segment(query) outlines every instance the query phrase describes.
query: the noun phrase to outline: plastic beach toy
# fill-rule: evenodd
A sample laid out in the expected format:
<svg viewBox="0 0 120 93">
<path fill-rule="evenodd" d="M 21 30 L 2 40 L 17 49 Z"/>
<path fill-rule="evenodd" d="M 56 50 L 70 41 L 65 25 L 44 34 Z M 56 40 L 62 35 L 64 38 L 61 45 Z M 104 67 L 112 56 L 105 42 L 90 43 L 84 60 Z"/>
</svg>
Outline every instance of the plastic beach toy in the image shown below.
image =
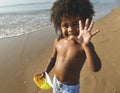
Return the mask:
<svg viewBox="0 0 120 93">
<path fill-rule="evenodd" d="M 50 90 L 48 89 L 53 88 L 52 82 L 51 81 L 49 76 L 45 71 L 45 78 L 40 79 L 40 77 L 38 76 L 34 76 L 33 81 L 34 79 L 35 84 L 40 88 L 44 90 Z"/>
</svg>

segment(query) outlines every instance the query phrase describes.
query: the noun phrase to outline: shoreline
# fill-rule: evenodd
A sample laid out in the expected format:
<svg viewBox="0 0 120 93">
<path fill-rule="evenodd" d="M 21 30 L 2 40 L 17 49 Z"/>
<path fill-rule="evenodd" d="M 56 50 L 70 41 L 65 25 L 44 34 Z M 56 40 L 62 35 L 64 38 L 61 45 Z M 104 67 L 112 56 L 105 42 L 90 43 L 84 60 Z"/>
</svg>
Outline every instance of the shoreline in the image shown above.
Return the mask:
<svg viewBox="0 0 120 93">
<path fill-rule="evenodd" d="M 47 91 L 40 90 L 35 84 L 34 85 L 33 78 L 34 74 L 38 72 L 43 71 L 47 63 L 48 58 L 51 54 L 54 40 L 56 36 L 53 28 L 49 27 L 46 31 L 42 31 L 34 32 L 26 34 L 19 36 L 2 39 L 0 39 L 0 83 L 1 81 L 0 88 L 1 88 L 0 92 L 3 93 L 8 93 L 6 92 L 13 93 L 51 93 L 52 91 L 53 90 Z M 98 28 L 99 29 L 101 30 L 99 34 L 95 36 L 92 40 L 94 42 L 95 48 L 101 58 L 102 62 L 102 69 L 100 72 L 96 73 L 89 71 L 89 70 L 86 63 L 82 69 L 81 76 L 81 82 L 80 80 L 81 86 L 81 92 L 79 93 L 119 93 L 120 91 L 120 87 L 119 89 L 120 84 L 118 83 L 120 80 L 120 76 L 119 72 L 120 68 L 119 58 L 120 52 L 117 50 L 120 48 L 120 44 L 118 43 L 120 39 L 119 34 L 120 27 L 119 25 L 120 19 L 119 14 L 120 6 L 112 10 L 112 12 L 108 15 L 101 19 L 96 21 L 95 25 L 94 30 Z M 53 70 L 50 74 L 51 80 L 53 75 L 53 74 Z"/>
<path fill-rule="evenodd" d="M 20 33 L 22 32 L 13 33 L 13 35 L 10 34 L 9 36 L 9 32 L 6 36 L 5 34 L 1 35 L 0 36 L 0 40 L 3 39 L 8 38 L 12 38 L 17 37 L 23 35 L 29 34 L 30 33 L 39 32 L 43 30 L 45 30 L 51 27 L 52 25 L 52 23 L 50 23 L 47 28 L 37 29 L 40 31 L 32 31 L 28 32 L 30 31 L 24 32 Z M 94 18 L 93 16 L 93 20 L 97 21 L 100 20 L 110 14 L 112 11 L 113 10 L 118 7 L 120 6 L 118 5 L 117 5 L 113 7 L 112 5 L 110 9 L 107 9 L 107 12 L 101 12 L 102 10 L 100 12 L 100 14 L 98 10 L 94 11 L 96 12 Z M 16 15 L 18 12 L 15 13 Z M 39 10 L 42 11 L 44 10 Z M 8 12 L 7 14 L 9 14 Z M 35 11 L 34 10 L 34 12 L 35 12 Z M 24 12 L 23 11 L 23 13 L 24 13 Z M 10 14 L 11 14 L 11 13 L 10 12 Z M 49 13 L 48 12 L 48 14 L 49 14 Z M 3 13 L 3 15 L 4 15 L 4 14 Z M 5 33 L 5 32 L 4 31 L 4 33 Z M 13 13 L 13 14 L 14 14 L 14 13 Z"/>
</svg>

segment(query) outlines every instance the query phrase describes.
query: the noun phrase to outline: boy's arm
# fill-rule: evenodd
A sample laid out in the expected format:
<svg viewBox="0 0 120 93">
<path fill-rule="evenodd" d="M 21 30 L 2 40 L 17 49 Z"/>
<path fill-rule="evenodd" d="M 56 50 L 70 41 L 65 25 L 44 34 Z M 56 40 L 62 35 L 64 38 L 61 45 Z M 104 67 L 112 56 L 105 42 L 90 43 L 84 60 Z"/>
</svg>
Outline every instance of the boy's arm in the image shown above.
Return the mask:
<svg viewBox="0 0 120 93">
<path fill-rule="evenodd" d="M 91 70 L 96 72 L 100 70 L 101 68 L 101 61 L 96 52 L 92 43 L 90 42 L 87 46 L 83 46 L 86 56 L 88 64 L 88 65 L 91 69 Z"/>
<path fill-rule="evenodd" d="M 40 78 L 46 77 L 45 76 L 45 72 L 49 73 L 54 66 L 56 61 L 57 52 L 56 47 L 56 41 L 58 40 L 55 40 L 53 48 L 52 56 L 49 58 L 47 65 L 44 72 L 43 72 L 36 74 L 36 76 L 40 76 Z"/>
<path fill-rule="evenodd" d="M 79 24 L 79 31 L 80 31 L 78 36 L 76 37 L 74 36 L 70 38 L 76 41 L 81 44 L 85 52 L 88 62 L 88 66 L 94 71 L 99 71 L 101 67 L 101 61 L 96 52 L 95 51 L 93 44 L 90 42 L 92 37 L 93 37 L 100 31 L 98 30 L 94 31 L 96 32 L 91 32 L 94 25 L 94 21 L 89 22 L 91 21 L 87 18 L 85 23 L 85 27 L 80 19 Z"/>
<path fill-rule="evenodd" d="M 51 57 L 51 59 L 50 57 L 47 65 L 45 69 L 45 72 L 49 73 L 51 71 L 55 64 L 56 58 L 55 57 Z"/>
<path fill-rule="evenodd" d="M 48 61 L 47 65 L 45 69 L 46 72 L 49 73 L 51 71 L 55 64 L 56 60 L 57 53 L 56 46 L 57 38 L 54 43 L 53 50 L 52 54 Z"/>
</svg>

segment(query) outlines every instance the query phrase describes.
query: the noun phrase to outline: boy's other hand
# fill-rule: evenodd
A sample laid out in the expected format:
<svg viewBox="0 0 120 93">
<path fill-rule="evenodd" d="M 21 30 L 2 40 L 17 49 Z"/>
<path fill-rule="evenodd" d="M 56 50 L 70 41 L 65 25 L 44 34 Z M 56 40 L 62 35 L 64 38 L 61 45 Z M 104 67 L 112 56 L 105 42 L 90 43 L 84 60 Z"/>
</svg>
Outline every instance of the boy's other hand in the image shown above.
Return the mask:
<svg viewBox="0 0 120 93">
<path fill-rule="evenodd" d="M 41 78 L 39 79 L 45 78 L 45 72 L 40 72 L 42 73 L 35 74 L 35 76 L 39 76 Z"/>
</svg>

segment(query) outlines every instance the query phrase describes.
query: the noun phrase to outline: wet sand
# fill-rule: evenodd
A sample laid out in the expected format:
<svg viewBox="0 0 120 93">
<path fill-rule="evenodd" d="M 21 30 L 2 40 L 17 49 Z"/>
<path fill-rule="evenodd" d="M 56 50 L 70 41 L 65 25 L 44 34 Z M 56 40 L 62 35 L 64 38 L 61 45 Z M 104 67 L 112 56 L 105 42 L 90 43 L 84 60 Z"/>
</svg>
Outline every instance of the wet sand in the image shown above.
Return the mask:
<svg viewBox="0 0 120 93">
<path fill-rule="evenodd" d="M 0 93 L 39 93 L 34 91 L 38 91 L 36 86 L 33 81 L 33 78 L 34 74 L 38 72 L 44 68 L 52 50 L 52 46 L 55 36 L 54 32 L 52 31 L 50 31 L 54 29 L 47 29 L 49 30 L 35 32 L 23 35 L 16 37 L 1 39 L 0 42 Z"/>
<path fill-rule="evenodd" d="M 52 93 L 52 90 L 49 91 L 45 91 L 41 90 L 34 84 L 33 79 L 34 74 L 44 70 L 44 69 L 51 54 L 52 50 L 53 43 L 55 38 L 56 37 L 52 27 L 51 27 L 46 30 L 31 33 L 15 37 L 10 38 L 0 39 L 0 93 Z M 101 71 L 97 73 L 93 72 L 91 72 L 87 66 L 87 62 L 84 66 L 81 73 L 80 84 L 81 82 L 81 92 L 79 93 L 120 93 L 120 82 L 119 84 L 120 78 L 120 61 L 119 63 L 120 57 L 120 50 L 119 52 L 120 44 L 119 42 L 120 38 L 120 22 L 120 11 L 119 13 L 120 7 L 119 7 L 115 9 L 109 15 L 96 22 L 95 25 L 94 29 L 98 28 L 102 31 L 91 40 L 94 42 L 95 48 L 101 58 L 102 62 L 102 67 Z M 51 70 L 53 71 L 49 74 L 52 80 L 53 72 L 55 71 Z"/>
</svg>

